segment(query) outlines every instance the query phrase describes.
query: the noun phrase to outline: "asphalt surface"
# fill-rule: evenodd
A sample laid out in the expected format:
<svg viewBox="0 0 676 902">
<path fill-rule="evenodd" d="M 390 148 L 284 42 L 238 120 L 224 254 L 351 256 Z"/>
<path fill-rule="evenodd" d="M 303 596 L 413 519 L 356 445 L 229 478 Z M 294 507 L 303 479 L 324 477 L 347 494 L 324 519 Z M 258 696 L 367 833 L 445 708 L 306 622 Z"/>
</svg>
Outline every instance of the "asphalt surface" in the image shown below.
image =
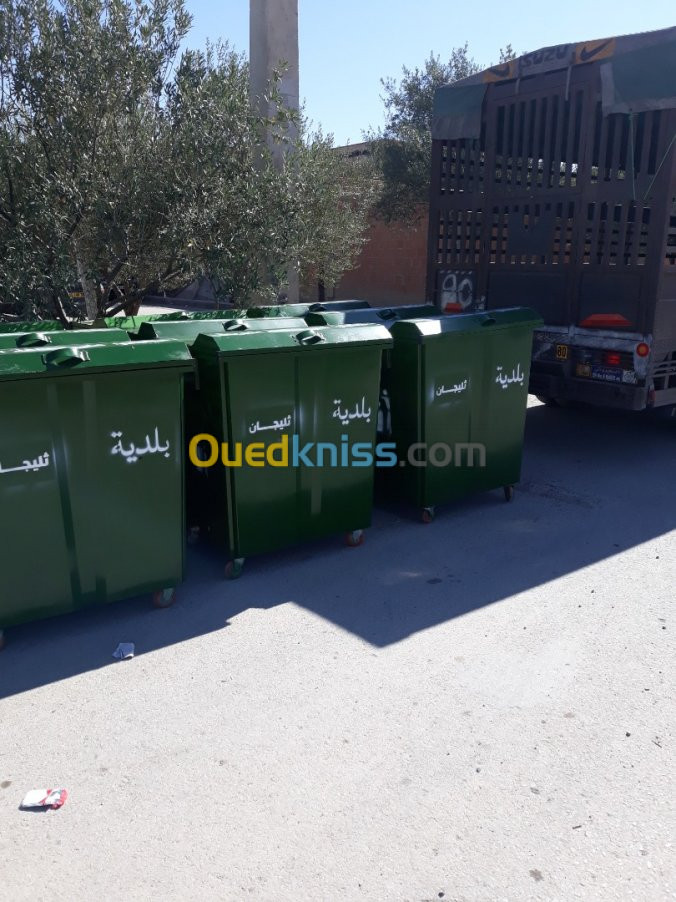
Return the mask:
<svg viewBox="0 0 676 902">
<path fill-rule="evenodd" d="M 594 899 L 658 902 L 675 896 L 674 639 L 676 422 L 654 422 L 632 415 L 532 407 L 529 411 L 523 481 L 511 505 L 495 492 L 440 511 L 434 524 L 422 525 L 400 509 L 378 510 L 364 547 L 348 550 L 333 540 L 248 562 L 240 582 L 224 582 L 220 557 L 204 548 L 191 552 L 189 578 L 174 608 L 155 612 L 141 599 L 11 630 L 0 663 L 0 894 L 2 900 L 85 900 L 115 896 L 133 900 L 451 900 L 455 902 Z M 60 811 L 22 812 L 18 806 L 30 788 L 63 786 L 71 795 Z M 117 662 L 110 656 L 120 641 L 136 642 L 135 659 Z"/>
</svg>

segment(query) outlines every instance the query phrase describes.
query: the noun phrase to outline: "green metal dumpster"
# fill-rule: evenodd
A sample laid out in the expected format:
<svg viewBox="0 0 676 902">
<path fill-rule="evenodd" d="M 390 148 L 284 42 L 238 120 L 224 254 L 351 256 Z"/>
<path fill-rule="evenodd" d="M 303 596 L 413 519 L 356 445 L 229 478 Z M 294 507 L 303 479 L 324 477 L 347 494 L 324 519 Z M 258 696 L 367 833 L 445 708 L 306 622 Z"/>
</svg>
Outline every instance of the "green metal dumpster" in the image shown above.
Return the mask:
<svg viewBox="0 0 676 902">
<path fill-rule="evenodd" d="M 0 350 L 15 349 L 47 349 L 57 347 L 105 343 L 125 342 L 129 340 L 129 336 L 125 331 L 114 329 L 103 329 L 99 330 L 85 330 L 53 331 L 14 332 L 5 334 L 0 333 Z"/>
<path fill-rule="evenodd" d="M 507 501 L 511 499 L 520 475 L 533 331 L 543 320 L 533 311 L 522 307 L 482 313 L 397 321 L 390 329 L 394 341 L 387 389 L 390 395 L 391 433 L 400 460 L 407 463 L 392 472 L 393 481 L 404 499 L 419 508 L 426 523 L 433 519 L 435 506 L 481 491 L 503 487 Z"/>
<path fill-rule="evenodd" d="M 307 325 L 302 318 L 270 318 L 250 319 L 203 320 L 147 322 L 143 323 L 136 338 L 140 341 L 163 339 L 172 339 L 182 341 L 191 347 L 201 334 L 226 334 L 261 331 L 284 328 L 304 329 Z M 187 466 L 187 483 L 188 489 L 186 499 L 188 522 L 192 524 L 191 536 L 199 532 L 197 525 L 202 504 L 201 492 L 206 488 L 202 473 L 196 473 L 194 467 Z M 186 434 L 192 435 L 200 430 L 197 415 L 199 408 L 199 391 L 194 379 L 187 379 L 185 390 L 185 412 Z"/>
<path fill-rule="evenodd" d="M 37 331 L 41 332 L 50 331 L 64 331 L 63 324 L 55 320 L 42 320 L 40 321 L 0 322 L 0 333 L 25 332 L 33 332 Z"/>
<path fill-rule="evenodd" d="M 191 347 L 197 361 L 200 385 L 199 432 L 190 438 L 190 472 L 199 468 L 204 477 L 201 530 L 207 530 L 228 552 L 227 576 L 239 576 L 245 558 L 330 534 L 346 532 L 348 544 L 359 544 L 371 521 L 374 461 L 352 465 L 356 442 L 374 453 L 382 351 L 392 343 L 387 330 L 377 325 L 348 327 L 201 335 Z"/>
<path fill-rule="evenodd" d="M 0 630 L 16 623 L 149 592 L 158 606 L 169 605 L 184 574 L 184 471 L 183 380 L 195 366 L 184 343 L 165 342 L 70 346 L 51 349 L 0 351 L 0 394 L 3 424 L 0 434 L 0 546 L 2 553 L 2 591 L 0 595 Z"/>
</svg>

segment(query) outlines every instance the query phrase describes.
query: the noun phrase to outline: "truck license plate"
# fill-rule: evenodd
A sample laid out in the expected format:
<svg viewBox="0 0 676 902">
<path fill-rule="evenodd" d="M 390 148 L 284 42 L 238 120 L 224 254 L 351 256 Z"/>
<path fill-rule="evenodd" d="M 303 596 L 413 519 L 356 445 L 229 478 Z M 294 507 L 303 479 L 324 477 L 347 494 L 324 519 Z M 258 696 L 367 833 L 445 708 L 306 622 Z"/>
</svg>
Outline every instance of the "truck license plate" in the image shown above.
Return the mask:
<svg viewBox="0 0 676 902">
<path fill-rule="evenodd" d="M 622 371 L 618 369 L 599 366 L 592 366 L 592 377 L 604 381 L 617 383 L 622 381 Z"/>
</svg>

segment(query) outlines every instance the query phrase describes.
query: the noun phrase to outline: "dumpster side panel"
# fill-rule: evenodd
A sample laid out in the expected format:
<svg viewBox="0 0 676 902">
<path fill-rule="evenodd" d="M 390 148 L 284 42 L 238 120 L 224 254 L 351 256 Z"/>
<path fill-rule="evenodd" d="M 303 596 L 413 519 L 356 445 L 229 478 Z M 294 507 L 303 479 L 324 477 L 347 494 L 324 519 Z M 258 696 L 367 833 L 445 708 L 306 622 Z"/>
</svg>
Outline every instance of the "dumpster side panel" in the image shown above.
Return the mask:
<svg viewBox="0 0 676 902">
<path fill-rule="evenodd" d="M 533 333 L 532 326 L 514 326 L 494 332 L 486 337 L 484 345 L 484 386 L 483 403 L 475 432 L 476 440 L 485 444 L 487 457 L 480 488 L 491 489 L 502 486 L 514 485 L 520 478 Z"/>
<path fill-rule="evenodd" d="M 422 506 L 430 506 L 459 498 L 478 490 L 484 480 L 481 465 L 484 459 L 480 448 L 475 447 L 475 427 L 482 394 L 481 346 L 476 336 L 471 334 L 453 336 L 451 342 L 437 339 L 424 344 L 422 387 L 423 433 L 427 448 L 428 465 L 420 474 L 424 485 L 421 500 Z"/>
<path fill-rule="evenodd" d="M 229 458 L 233 461 L 237 442 L 245 447 L 256 444 L 258 456 L 266 455 L 270 446 L 279 446 L 286 435 L 290 449 L 292 435 L 298 428 L 295 354 L 261 354 L 237 357 L 224 360 L 224 395 L 227 399 L 224 434 L 229 447 Z M 298 541 L 297 470 L 289 466 L 252 465 L 243 460 L 243 466 L 227 468 L 229 519 L 229 549 L 232 557 L 242 557 L 284 547 Z M 276 459 L 281 460 L 282 449 L 278 447 L 274 452 Z"/>
<path fill-rule="evenodd" d="M 81 585 L 79 604 L 103 603 L 162 588 L 174 587 L 182 581 L 184 568 L 183 475 L 182 377 L 179 371 L 168 369 L 122 372 L 59 381 L 58 392 L 68 466 L 68 476 Z"/>
<path fill-rule="evenodd" d="M 299 474 L 302 537 L 307 538 L 366 528 L 370 525 L 373 496 L 373 454 L 375 449 L 382 350 L 377 347 L 334 348 L 327 351 L 301 349 L 298 355 L 298 383 L 300 387 L 300 443 L 312 442 L 336 446 L 335 456 L 332 448 L 321 449 L 323 467 L 300 467 Z M 365 464 L 367 452 L 371 455 L 371 462 L 361 466 L 349 466 L 355 444 L 362 444 L 359 461 Z"/>
<path fill-rule="evenodd" d="M 0 385 L 0 402 L 4 422 L 12 427 L 0 429 L 0 547 L 4 561 L 0 599 L 0 628 L 20 622 L 70 610 L 73 606 L 73 581 L 77 584 L 72 539 L 72 528 L 63 481 L 65 473 L 58 433 L 51 431 L 50 391 L 45 384 L 25 381 Z M 41 457 L 38 468 L 27 466 Z"/>
</svg>

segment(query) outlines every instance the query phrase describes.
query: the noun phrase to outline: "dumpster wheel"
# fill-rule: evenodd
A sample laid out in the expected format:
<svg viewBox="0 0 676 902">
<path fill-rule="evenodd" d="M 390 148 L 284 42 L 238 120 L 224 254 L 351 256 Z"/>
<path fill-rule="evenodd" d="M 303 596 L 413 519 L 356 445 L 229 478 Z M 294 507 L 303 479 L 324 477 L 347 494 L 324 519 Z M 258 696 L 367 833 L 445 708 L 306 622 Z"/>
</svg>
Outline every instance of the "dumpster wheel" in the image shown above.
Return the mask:
<svg viewBox="0 0 676 902">
<path fill-rule="evenodd" d="M 244 563 L 244 558 L 238 558 L 230 561 L 226 564 L 225 571 L 225 575 L 227 579 L 232 580 L 238 579 L 242 575 Z"/>
<path fill-rule="evenodd" d="M 346 533 L 345 540 L 347 547 L 357 547 L 363 544 L 365 536 L 363 530 L 355 530 L 350 532 Z"/>
<path fill-rule="evenodd" d="M 175 588 L 167 588 L 169 589 L 160 590 L 154 593 L 152 598 L 153 606 L 158 609 L 170 608 L 175 602 L 177 593 Z"/>
<path fill-rule="evenodd" d="M 513 499 L 514 495 L 514 485 L 509 485 L 504 487 L 503 492 L 504 490 L 505 501 L 510 503 Z"/>
<path fill-rule="evenodd" d="M 426 524 L 432 523 L 435 517 L 435 507 L 426 507 L 422 509 L 421 516 L 421 521 Z"/>
</svg>

